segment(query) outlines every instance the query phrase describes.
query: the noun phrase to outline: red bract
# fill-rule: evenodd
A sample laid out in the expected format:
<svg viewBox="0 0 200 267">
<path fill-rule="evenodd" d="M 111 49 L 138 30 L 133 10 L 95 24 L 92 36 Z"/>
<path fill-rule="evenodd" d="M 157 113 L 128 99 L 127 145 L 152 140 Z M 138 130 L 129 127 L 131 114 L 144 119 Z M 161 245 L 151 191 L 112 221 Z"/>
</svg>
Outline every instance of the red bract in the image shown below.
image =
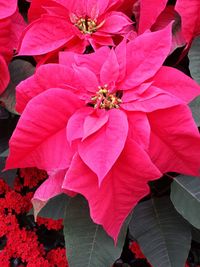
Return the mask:
<svg viewBox="0 0 200 267">
<path fill-rule="evenodd" d="M 17 0 L 10 0 L 8 1 L 0 0 L 0 19 L 3 19 L 8 17 L 14 14 L 17 9 Z"/>
<path fill-rule="evenodd" d="M 9 78 L 8 64 L 12 58 L 14 50 L 17 48 L 19 36 L 21 32 L 25 27 L 25 24 L 23 19 L 17 10 L 17 0 L 12 0 L 8 2 L 4 1 L 5 0 L 0 0 L 0 75 L 0 94 L 3 93 L 9 82 Z"/>
<path fill-rule="evenodd" d="M 190 43 L 196 36 L 200 35 L 200 1 L 198 0 L 177 0 L 175 8 L 178 13 L 180 14 L 182 21 L 182 33 L 187 43 Z"/>
<path fill-rule="evenodd" d="M 166 22 L 169 23 L 169 21 L 177 21 L 177 16 L 176 11 L 180 15 L 181 21 L 181 27 L 179 32 L 179 30 L 174 33 L 176 39 L 175 40 L 178 46 L 182 46 L 186 43 L 189 44 L 196 36 L 200 35 L 200 0 L 177 0 L 175 6 L 167 6 L 167 0 L 158 0 L 152 1 L 144 0 L 135 1 L 140 5 L 139 11 L 138 22 L 138 30 L 139 34 L 140 34 L 147 30 L 152 29 L 157 29 L 162 27 L 166 25 Z"/>
<path fill-rule="evenodd" d="M 114 45 L 113 37 L 121 36 L 127 32 L 132 22 L 126 15 L 115 9 L 121 4 L 122 0 L 99 0 L 95 2 L 91 0 L 83 1 L 78 0 L 54 1 L 43 0 L 43 1 L 34 0 L 32 1 L 29 13 L 29 18 L 33 21 L 26 29 L 22 35 L 21 43 L 19 49 L 19 55 L 42 55 L 57 50 L 61 50 L 66 48 L 78 52 L 84 52 L 87 45 L 91 44 L 95 49 L 103 45 Z"/>
<path fill-rule="evenodd" d="M 89 203 L 91 216 L 96 223 L 102 224 L 106 231 L 116 239 L 123 221 L 139 200 L 149 192 L 147 181 L 159 178 L 164 172 L 173 171 L 199 176 L 200 160 L 199 156 L 200 138 L 187 103 L 200 94 L 200 88 L 193 80 L 177 70 L 169 67 L 162 67 L 163 62 L 169 53 L 171 45 L 171 25 L 163 30 L 152 33 L 145 33 L 127 44 L 124 40 L 115 50 L 105 47 L 100 49 L 95 53 L 87 55 L 78 55 L 71 52 L 64 52 L 60 54 L 60 64 L 49 64 L 39 67 L 34 76 L 22 82 L 17 89 L 17 110 L 22 113 L 17 127 L 10 141 L 10 154 L 7 161 L 7 168 L 35 166 L 46 170 L 50 173 L 50 177 L 36 197 L 45 202 L 47 194 L 50 197 L 65 189 L 80 193 L 86 197 Z"/>
</svg>

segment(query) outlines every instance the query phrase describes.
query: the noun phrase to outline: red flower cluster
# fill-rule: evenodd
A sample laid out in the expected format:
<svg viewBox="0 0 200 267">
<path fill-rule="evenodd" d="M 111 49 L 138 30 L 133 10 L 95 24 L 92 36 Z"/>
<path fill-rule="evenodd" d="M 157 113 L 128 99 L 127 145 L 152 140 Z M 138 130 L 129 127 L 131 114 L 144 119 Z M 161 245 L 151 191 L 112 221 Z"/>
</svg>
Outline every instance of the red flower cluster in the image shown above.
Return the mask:
<svg viewBox="0 0 200 267">
<path fill-rule="evenodd" d="M 59 247 L 49 251 L 45 251 L 44 245 L 39 242 L 37 232 L 35 226 L 32 230 L 28 230 L 21 226 L 17 217 L 28 212 L 29 212 L 32 206 L 30 201 L 34 192 L 28 192 L 27 188 L 31 189 L 46 178 L 46 173 L 33 168 L 33 169 L 22 169 L 18 172 L 24 176 L 22 177 L 16 177 L 17 182 L 15 181 L 14 189 L 10 188 L 4 181 L 3 179 L 0 179 L 0 242 L 3 248 L 0 252 L 0 266 L 9 267 L 13 259 L 20 264 L 17 266 L 38 267 L 67 267 L 68 265 L 66 259 L 65 248 L 61 248 Z M 45 219 L 40 217 L 38 219 L 38 227 L 43 224 L 49 230 L 62 230 L 62 220 Z M 20 194 L 21 191 L 26 189 L 27 191 L 24 195 Z M 32 180 L 33 176 L 35 179 Z"/>
<path fill-rule="evenodd" d="M 55 220 L 47 218 L 43 218 L 39 216 L 37 218 L 37 224 L 40 225 L 45 225 L 48 230 L 52 230 L 51 229 L 55 230 L 59 230 L 63 228 L 63 220 L 61 219 Z"/>
</svg>

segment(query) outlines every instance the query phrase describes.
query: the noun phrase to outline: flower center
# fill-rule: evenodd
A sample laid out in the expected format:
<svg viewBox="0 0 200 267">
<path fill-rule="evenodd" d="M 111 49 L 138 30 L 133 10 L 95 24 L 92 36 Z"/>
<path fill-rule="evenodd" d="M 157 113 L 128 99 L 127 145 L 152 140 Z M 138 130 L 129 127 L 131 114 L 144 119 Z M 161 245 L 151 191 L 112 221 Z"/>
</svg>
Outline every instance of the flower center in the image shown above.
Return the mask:
<svg viewBox="0 0 200 267">
<path fill-rule="evenodd" d="M 94 33 L 97 29 L 98 28 L 95 20 L 89 19 L 91 18 L 85 17 L 87 18 L 82 18 L 78 19 L 78 20 L 75 24 L 75 25 L 82 33 L 86 34 L 90 34 Z"/>
<path fill-rule="evenodd" d="M 120 103 L 122 102 L 121 98 L 122 96 L 122 92 L 120 91 L 115 92 L 117 93 L 110 93 L 108 89 L 107 90 L 107 85 L 102 86 L 104 87 L 99 86 L 99 90 L 94 97 L 93 95 L 89 104 L 95 108 L 95 109 L 99 108 L 100 109 L 105 109 L 107 110 L 115 108 L 119 108 Z"/>
</svg>

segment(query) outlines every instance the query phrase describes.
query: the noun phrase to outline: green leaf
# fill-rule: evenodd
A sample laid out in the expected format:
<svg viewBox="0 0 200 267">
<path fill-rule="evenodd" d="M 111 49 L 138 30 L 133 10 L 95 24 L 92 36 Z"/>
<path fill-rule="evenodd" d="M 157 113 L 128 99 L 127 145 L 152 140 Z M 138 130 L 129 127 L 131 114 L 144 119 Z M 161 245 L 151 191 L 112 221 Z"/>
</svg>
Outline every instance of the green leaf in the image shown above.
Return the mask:
<svg viewBox="0 0 200 267">
<path fill-rule="evenodd" d="M 177 211 L 194 226 L 199 229 L 200 229 L 200 178 L 197 177 L 181 175 L 174 179 L 174 180 L 171 186 L 171 199 Z"/>
<path fill-rule="evenodd" d="M 87 202 L 83 197 L 79 196 L 71 199 L 69 206 L 66 209 L 64 224 L 64 231 L 67 254 L 68 261 L 70 267 L 111 267 L 115 260 L 120 257 L 126 234 L 127 229 L 126 226 L 122 227 L 122 230 L 119 236 L 117 246 L 115 246 L 112 238 L 108 236 L 100 225 L 96 225 L 90 218 L 89 210 Z"/>
<path fill-rule="evenodd" d="M 200 98 L 199 96 L 193 100 L 189 105 L 190 108 L 192 112 L 193 117 L 198 127 L 199 125 L 200 127 Z"/>
<path fill-rule="evenodd" d="M 200 230 L 194 227 L 192 227 L 192 239 L 196 242 L 200 244 Z"/>
<path fill-rule="evenodd" d="M 69 204 L 70 198 L 65 194 L 61 194 L 57 196 L 50 199 L 47 203 L 41 210 L 38 215 L 39 216 L 46 218 L 51 218 L 55 220 L 59 219 L 63 219 L 64 217 L 65 209 L 68 204 Z"/>
<path fill-rule="evenodd" d="M 0 178 L 1 178 L 11 187 L 15 186 L 14 185 L 14 181 L 16 176 L 17 170 L 15 169 L 10 170 L 2 172 L 2 171 L 5 167 L 5 164 L 6 158 L 2 157 L 0 157 Z"/>
<path fill-rule="evenodd" d="M 6 149 L 5 151 L 0 154 L 0 157 L 4 157 L 4 158 L 8 156 L 9 152 L 9 149 Z"/>
<path fill-rule="evenodd" d="M 190 249 L 191 237 L 191 232 L 190 225 L 177 213 L 168 197 L 161 198 L 155 198 L 141 203 L 136 206 L 133 212 L 133 215 L 129 227 L 130 232 L 132 236 L 136 239 L 140 246 L 144 254 L 147 258 L 150 263 L 155 267 L 184 267 Z"/>
<path fill-rule="evenodd" d="M 9 65 L 10 78 L 10 82 L 7 88 L 4 92 L 0 97 L 0 102 L 1 100 L 4 104 L 7 110 L 11 112 L 12 113 L 17 114 L 15 107 L 16 100 L 15 99 L 15 89 L 18 84 L 33 74 L 35 70 L 35 67 L 29 62 L 22 59 L 14 59 Z"/>
<path fill-rule="evenodd" d="M 195 38 L 189 51 L 189 54 L 188 54 L 190 62 L 189 64 L 189 68 L 192 76 L 200 85 L 200 37 L 196 37 L 198 38 Z"/>
</svg>

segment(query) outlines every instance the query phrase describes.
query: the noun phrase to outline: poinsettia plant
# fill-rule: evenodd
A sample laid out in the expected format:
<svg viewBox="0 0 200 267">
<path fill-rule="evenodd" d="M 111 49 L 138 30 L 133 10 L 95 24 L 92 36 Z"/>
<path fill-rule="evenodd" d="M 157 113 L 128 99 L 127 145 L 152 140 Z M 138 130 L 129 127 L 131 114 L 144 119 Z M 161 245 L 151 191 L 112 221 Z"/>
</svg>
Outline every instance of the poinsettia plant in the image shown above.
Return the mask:
<svg viewBox="0 0 200 267">
<path fill-rule="evenodd" d="M 79 1 L 55 0 L 27 1 L 14 2 L 9 6 L 0 0 L 0 28 L 7 21 L 13 26 L 0 33 L 0 60 L 1 74 L 0 92 L 13 96 L 7 99 L 7 109 L 10 101 L 16 102 L 15 111 L 21 116 L 9 140 L 9 151 L 4 170 L 36 167 L 47 172 L 48 176 L 36 190 L 32 199 L 35 218 L 42 214 L 54 217 L 56 209 L 60 209 L 64 220 L 64 232 L 68 259 L 70 267 L 82 266 L 95 267 L 121 266 L 126 263 L 137 267 L 130 244 L 133 240 L 137 242 L 148 261 L 152 266 L 184 267 L 186 263 L 200 264 L 194 252 L 194 242 L 199 245 L 200 223 L 198 213 L 200 209 L 200 138 L 198 126 L 200 126 L 199 86 L 200 49 L 199 45 L 200 25 L 200 4 L 198 0 L 157 1 L 135 0 L 83 0 Z M 4 49 L 4 40 L 8 40 L 10 57 L 8 61 Z M 12 58 L 9 75 L 7 65 Z M 63 193 L 66 198 L 59 198 Z"/>
</svg>

